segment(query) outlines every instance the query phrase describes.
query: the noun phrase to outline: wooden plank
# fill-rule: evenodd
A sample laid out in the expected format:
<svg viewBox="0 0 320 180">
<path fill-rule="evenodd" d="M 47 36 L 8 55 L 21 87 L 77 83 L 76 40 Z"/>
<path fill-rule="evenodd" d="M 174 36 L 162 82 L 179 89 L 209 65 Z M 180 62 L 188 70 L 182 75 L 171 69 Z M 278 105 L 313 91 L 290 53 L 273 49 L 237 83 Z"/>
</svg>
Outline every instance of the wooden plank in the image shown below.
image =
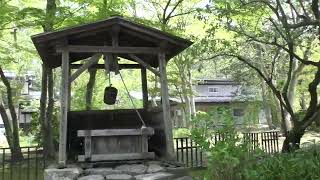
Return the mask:
<svg viewBox="0 0 320 180">
<path fill-rule="evenodd" d="M 79 45 L 68 45 L 67 47 L 69 51 L 69 52 L 76 53 L 114 53 L 125 54 L 129 53 L 136 54 L 158 54 L 160 51 L 161 50 L 157 47 L 123 47 L 103 46 L 97 46 Z M 63 51 L 63 48 L 59 47 L 56 47 L 56 51 L 59 53 Z"/>
<path fill-rule="evenodd" d="M 147 75 L 146 68 L 141 68 L 141 77 L 142 89 L 143 101 L 143 105 L 144 109 L 147 109 L 148 103 L 148 90 L 147 79 Z"/>
<path fill-rule="evenodd" d="M 118 47 L 119 45 L 119 36 L 120 26 L 118 25 L 114 25 L 113 24 L 111 33 L 112 41 L 112 46 L 114 47 Z"/>
<path fill-rule="evenodd" d="M 72 82 L 78 77 L 86 70 L 93 65 L 98 63 L 98 62 L 102 55 L 101 53 L 96 53 L 98 54 L 95 54 L 84 64 L 79 68 L 78 69 L 77 71 L 72 74 L 69 81 Z"/>
<path fill-rule="evenodd" d="M 143 127 L 141 128 L 142 132 L 146 132 L 141 136 L 141 143 L 140 141 L 141 145 L 141 152 L 148 152 L 148 137 L 146 133 L 148 133 L 149 129 L 147 127 Z"/>
<path fill-rule="evenodd" d="M 159 40 L 154 38 L 155 37 L 148 36 L 144 34 L 139 33 L 135 31 L 130 30 L 130 29 L 123 28 L 122 27 L 121 32 L 124 32 L 136 37 L 141 38 L 139 39 L 145 40 L 151 42 L 155 44 L 158 44 L 159 42 Z"/>
<path fill-rule="evenodd" d="M 166 144 L 166 153 L 167 159 L 174 160 L 175 158 L 173 142 L 172 125 L 170 107 L 169 99 L 168 84 L 166 70 L 166 61 L 165 54 L 163 51 L 161 54 L 160 52 L 158 56 L 159 60 L 159 65 L 160 77 L 161 89 L 162 101 L 163 117 L 165 134 Z"/>
<path fill-rule="evenodd" d="M 148 127 L 144 129 L 111 129 L 93 130 L 78 130 L 77 133 L 78 137 L 85 137 L 87 131 L 90 131 L 91 136 L 122 136 L 139 135 L 153 135 L 154 133 L 154 129 L 149 127 Z"/>
<path fill-rule="evenodd" d="M 139 27 L 135 25 L 131 25 L 133 24 L 131 22 L 121 21 L 118 23 L 125 28 L 121 28 L 123 29 L 127 28 L 137 32 L 151 36 L 157 38 L 157 39 L 166 41 L 186 48 L 189 45 L 186 45 L 190 42 L 181 42 L 181 40 L 184 41 L 186 41 L 185 40 L 178 37 L 173 37 L 172 35 L 166 34 L 164 36 L 164 32 L 158 31 L 160 30 L 155 30 L 151 31 L 144 28 Z M 157 31 L 159 32 L 156 32 Z"/>
<path fill-rule="evenodd" d="M 92 149 L 91 136 L 90 131 L 86 131 L 85 140 L 85 159 L 86 161 L 91 159 L 92 153 Z"/>
<path fill-rule="evenodd" d="M 91 161 L 107 161 L 124 160 L 131 160 L 148 159 L 154 159 L 155 157 L 155 156 L 154 152 L 144 152 L 140 153 L 130 153 L 112 154 L 93 154 L 91 157 Z M 78 157 L 78 161 L 80 162 L 84 162 L 85 160 L 85 156 L 83 155 L 79 155 Z"/>
<path fill-rule="evenodd" d="M 141 152 L 148 152 L 148 136 L 146 135 L 142 135 L 141 138 Z"/>
<path fill-rule="evenodd" d="M 159 71 L 158 71 L 145 62 L 141 59 L 135 55 L 133 54 L 129 54 L 130 59 L 131 58 L 140 64 L 144 67 L 152 72 L 158 76 L 160 76 L 160 75 Z"/>
<path fill-rule="evenodd" d="M 67 117 L 69 105 L 69 57 L 69 53 L 67 48 L 65 47 L 62 52 L 62 64 L 61 69 L 62 67 L 61 83 L 60 108 L 61 106 L 60 115 L 60 125 L 59 146 L 59 155 L 58 162 L 61 166 L 65 166 L 66 164 L 66 151 L 67 131 Z"/>
<path fill-rule="evenodd" d="M 144 67 L 139 64 L 119 64 L 119 68 L 122 69 L 140 69 Z M 90 67 L 90 68 L 99 69 L 105 69 L 104 64 L 95 64 Z M 76 69 L 80 68 L 83 64 L 70 64 L 70 68 L 72 69 Z"/>
</svg>

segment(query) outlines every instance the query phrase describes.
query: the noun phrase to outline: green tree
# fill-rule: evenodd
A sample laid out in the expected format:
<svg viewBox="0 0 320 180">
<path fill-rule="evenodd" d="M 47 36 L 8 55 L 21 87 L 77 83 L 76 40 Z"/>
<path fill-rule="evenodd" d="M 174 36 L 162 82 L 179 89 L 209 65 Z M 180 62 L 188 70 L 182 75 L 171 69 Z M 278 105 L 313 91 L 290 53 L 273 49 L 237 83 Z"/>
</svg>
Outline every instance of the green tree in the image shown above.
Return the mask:
<svg viewBox="0 0 320 180">
<path fill-rule="evenodd" d="M 209 39 L 212 46 L 214 54 L 212 58 L 222 57 L 236 59 L 252 69 L 263 79 L 279 102 L 282 116 L 282 122 L 286 137 L 283 147 L 283 151 L 290 151 L 298 148 L 302 137 L 307 127 L 315 120 L 319 113 L 319 106 L 317 88 L 320 81 L 320 65 L 317 60 L 319 37 L 319 2 L 316 0 L 310 2 L 292 1 L 252 1 L 216 1 L 208 7 L 208 12 L 215 14 L 218 18 L 213 18 L 209 20 L 212 26 Z M 314 76 L 309 83 L 308 88 L 308 92 L 310 99 L 305 115 L 301 117 L 296 114 L 293 101 L 299 76 L 305 66 L 313 67 Z M 222 28 L 229 34 L 228 38 L 222 37 L 218 37 L 216 32 L 218 28 Z M 275 82 L 274 76 L 278 71 L 283 77 Z"/>
<path fill-rule="evenodd" d="M 10 62 L 15 62 L 15 58 L 7 54 L 7 50 L 10 50 L 6 47 L 1 47 L 2 50 L 0 51 L 2 59 L 1 60 L 0 71 L 0 75 L 2 83 L 4 84 L 6 93 L 5 93 L 9 111 L 10 112 L 10 116 L 7 114 L 6 109 L 3 103 L 3 97 L 1 97 L 0 106 L 0 113 L 4 123 L 7 141 L 11 151 L 13 159 L 23 159 L 23 155 L 22 155 L 20 146 L 19 137 L 18 120 L 17 115 L 15 109 L 16 105 L 14 100 L 12 88 L 11 84 L 8 79 L 5 75 L 3 71 L 3 67 L 7 67 Z M 14 30 L 14 33 L 16 32 L 13 22 L 17 16 L 18 8 L 10 4 L 6 1 L 0 1 L 0 11 L 2 12 L 0 16 L 0 30 L 1 28 L 0 35 L 1 41 L 5 41 L 2 39 L 5 35 L 5 30 Z M 11 44 L 10 48 L 16 50 L 17 46 L 16 41 L 16 33 L 14 36 L 14 43 Z"/>
</svg>

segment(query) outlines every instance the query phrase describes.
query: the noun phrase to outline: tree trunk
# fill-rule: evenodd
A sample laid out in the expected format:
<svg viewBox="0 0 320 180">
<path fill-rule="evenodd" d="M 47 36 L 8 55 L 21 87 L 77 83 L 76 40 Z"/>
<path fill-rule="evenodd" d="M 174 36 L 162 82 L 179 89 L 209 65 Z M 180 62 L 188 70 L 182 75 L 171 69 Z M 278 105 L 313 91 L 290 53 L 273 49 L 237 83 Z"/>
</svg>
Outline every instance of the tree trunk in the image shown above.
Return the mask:
<svg viewBox="0 0 320 180">
<path fill-rule="evenodd" d="M 194 97 L 192 82 L 192 75 L 190 67 L 189 66 L 187 70 L 188 72 L 188 87 L 190 92 L 191 92 L 189 96 L 190 96 L 190 102 L 191 116 L 192 118 L 196 116 L 195 100 Z"/>
<path fill-rule="evenodd" d="M 23 155 L 22 155 L 20 146 L 19 135 L 18 120 L 15 109 L 15 105 L 13 101 L 12 91 L 11 86 L 8 80 L 5 76 L 3 72 L 2 67 L 0 67 L 0 73 L 1 79 L 6 88 L 8 105 L 9 110 L 11 115 L 12 127 L 12 135 L 11 146 L 13 147 L 10 147 L 12 155 L 12 159 L 14 160 L 18 160 L 23 159 Z"/>
<path fill-rule="evenodd" d="M 304 129 L 300 129 L 298 128 L 300 127 L 294 126 L 288 134 L 285 140 L 284 141 L 282 149 L 282 152 L 294 152 L 296 150 L 300 148 L 300 142 L 305 130 Z"/>
<path fill-rule="evenodd" d="M 5 134 L 9 147 L 12 152 L 14 151 L 13 148 L 12 137 L 13 137 L 11 125 L 10 121 L 5 108 L 3 104 L 3 101 L 1 96 L 0 103 L 0 114 L 2 118 L 4 124 L 5 130 Z"/>
<path fill-rule="evenodd" d="M 267 88 L 264 81 L 261 82 L 262 94 L 262 98 L 263 108 L 266 118 L 269 128 L 270 129 L 274 129 L 275 127 L 272 122 L 271 112 L 271 108 L 270 108 L 267 96 L 268 96 Z"/>
<path fill-rule="evenodd" d="M 41 125 L 42 137 L 42 141 L 44 148 L 44 154 L 45 156 L 49 154 L 48 151 L 49 151 L 47 146 L 48 144 L 47 142 L 46 144 L 47 138 L 46 136 L 45 138 L 46 133 L 46 129 L 50 126 L 45 123 L 47 122 L 46 113 L 47 97 L 48 83 L 47 68 L 43 63 L 42 66 L 42 71 L 41 84 L 41 88 L 40 105 L 40 109 L 39 120 Z"/>
<path fill-rule="evenodd" d="M 48 101 L 47 110 L 45 118 L 44 126 L 45 130 L 44 133 L 44 137 L 45 141 L 44 142 L 45 146 L 44 146 L 46 150 L 45 151 L 45 157 L 53 159 L 55 156 L 55 148 L 53 140 L 52 124 L 53 116 L 54 101 L 53 92 L 54 81 L 53 78 L 53 68 L 52 70 L 51 68 L 47 70 L 47 79 L 48 97 Z"/>
<path fill-rule="evenodd" d="M 43 143 L 44 147 L 44 154 L 45 158 L 53 158 L 55 153 L 54 144 L 53 145 L 52 123 L 52 116 L 54 103 L 53 92 L 53 83 L 54 85 L 53 78 L 53 74 L 52 69 L 48 69 L 45 64 L 42 64 L 42 73 L 41 86 L 40 109 L 40 115 L 39 120 L 41 124 L 42 136 Z M 46 9 L 46 16 L 45 21 L 42 27 L 43 27 L 44 32 L 48 32 L 53 30 L 54 22 L 56 11 L 56 1 L 54 0 L 47 0 Z M 47 100 L 48 102 L 48 107 L 47 104 Z M 47 98 L 49 98 L 49 102 L 48 100 Z"/>
<path fill-rule="evenodd" d="M 300 100 L 299 103 L 300 101 L 300 106 L 303 111 L 307 110 L 306 100 L 305 99 L 306 97 L 305 92 L 301 92 Z"/>
<path fill-rule="evenodd" d="M 291 75 L 291 81 L 290 81 L 287 93 L 289 104 L 290 102 L 291 107 L 294 107 L 294 103 L 296 92 L 296 88 L 298 83 L 298 79 L 301 72 L 305 66 L 305 65 L 301 63 L 299 64 L 298 60 L 294 59 L 293 62 L 292 67 L 293 71 Z M 291 118 L 292 118 L 289 113 L 285 111 L 285 123 L 288 131 L 292 129 L 292 122 Z"/>
<path fill-rule="evenodd" d="M 87 84 L 86 93 L 86 110 L 91 110 L 92 108 L 92 104 L 93 92 L 96 76 L 96 74 L 97 70 L 95 69 L 90 68 L 88 69 L 89 75 L 89 80 Z"/>
</svg>

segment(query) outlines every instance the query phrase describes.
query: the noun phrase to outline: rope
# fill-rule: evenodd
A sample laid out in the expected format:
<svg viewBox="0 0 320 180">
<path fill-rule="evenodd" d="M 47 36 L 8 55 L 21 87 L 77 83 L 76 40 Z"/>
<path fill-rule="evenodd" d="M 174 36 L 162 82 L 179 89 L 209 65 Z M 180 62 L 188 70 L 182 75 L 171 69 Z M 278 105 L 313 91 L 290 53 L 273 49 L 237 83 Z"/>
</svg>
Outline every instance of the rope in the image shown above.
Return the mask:
<svg viewBox="0 0 320 180">
<path fill-rule="evenodd" d="M 132 104 L 132 105 L 134 108 L 140 120 L 144 127 L 146 127 L 146 125 L 141 116 L 141 115 L 137 109 L 133 101 L 127 88 L 122 76 L 121 72 L 119 70 L 119 74 L 121 79 L 126 91 L 129 98 Z"/>
</svg>

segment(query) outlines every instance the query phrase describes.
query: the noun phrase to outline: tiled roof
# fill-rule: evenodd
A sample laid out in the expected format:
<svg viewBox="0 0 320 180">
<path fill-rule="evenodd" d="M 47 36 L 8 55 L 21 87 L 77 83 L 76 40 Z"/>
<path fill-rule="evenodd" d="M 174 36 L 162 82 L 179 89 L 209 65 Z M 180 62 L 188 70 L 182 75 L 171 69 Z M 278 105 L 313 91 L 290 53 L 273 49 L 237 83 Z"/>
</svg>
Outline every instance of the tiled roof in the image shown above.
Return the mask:
<svg viewBox="0 0 320 180">
<path fill-rule="evenodd" d="M 203 79 L 199 79 L 198 81 L 197 79 L 198 85 L 239 85 L 239 83 L 232 80 L 219 80 Z"/>
<path fill-rule="evenodd" d="M 245 100 L 237 98 L 233 96 L 226 96 L 222 97 L 216 96 L 218 97 L 195 97 L 195 103 L 221 103 L 236 102 L 240 102 L 245 101 Z"/>
</svg>

